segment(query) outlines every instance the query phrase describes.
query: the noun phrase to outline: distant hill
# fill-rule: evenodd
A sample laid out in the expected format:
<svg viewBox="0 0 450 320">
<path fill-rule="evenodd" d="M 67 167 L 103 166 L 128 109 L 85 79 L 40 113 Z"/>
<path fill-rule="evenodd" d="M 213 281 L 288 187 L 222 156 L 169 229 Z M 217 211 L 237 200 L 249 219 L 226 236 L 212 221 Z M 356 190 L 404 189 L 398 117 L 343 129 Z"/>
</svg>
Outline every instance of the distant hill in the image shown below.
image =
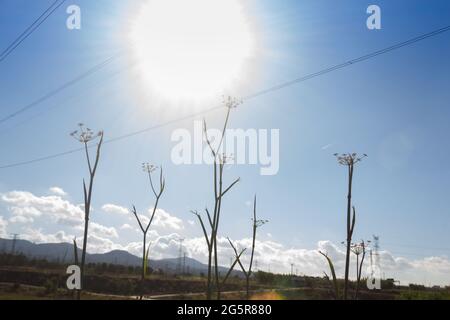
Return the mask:
<svg viewBox="0 0 450 320">
<path fill-rule="evenodd" d="M 45 259 L 49 261 L 64 263 L 72 263 L 74 260 L 74 255 L 73 244 L 65 243 L 55 243 L 37 244 L 24 240 L 16 240 L 15 249 L 15 253 L 20 253 L 28 257 L 33 258 Z M 87 263 L 103 263 L 128 266 L 141 266 L 142 259 L 126 251 L 116 250 L 102 254 L 86 254 L 86 259 Z M 150 266 L 154 269 L 161 269 L 167 272 L 175 272 L 179 264 L 179 257 L 159 260 L 150 260 Z M 185 263 L 187 271 L 194 274 L 206 273 L 208 266 L 194 259 L 186 257 Z M 0 238 L 0 253 L 11 252 L 13 244 L 13 240 Z M 229 270 L 224 267 L 219 267 L 219 272 L 224 274 Z M 238 271 L 234 271 L 234 274 L 243 275 Z M 78 249 L 78 255 L 81 256 L 81 249 Z"/>
</svg>

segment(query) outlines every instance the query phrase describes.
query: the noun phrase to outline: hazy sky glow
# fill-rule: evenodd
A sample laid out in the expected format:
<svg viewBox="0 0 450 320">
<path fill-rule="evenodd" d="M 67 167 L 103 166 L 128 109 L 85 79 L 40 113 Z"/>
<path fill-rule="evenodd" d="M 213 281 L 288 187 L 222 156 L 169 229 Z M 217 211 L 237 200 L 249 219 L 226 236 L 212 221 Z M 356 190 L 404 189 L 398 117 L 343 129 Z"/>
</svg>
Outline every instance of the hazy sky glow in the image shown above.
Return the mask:
<svg viewBox="0 0 450 320">
<path fill-rule="evenodd" d="M 221 231 L 222 264 L 228 264 L 230 251 L 224 239 L 227 235 L 246 247 L 251 232 L 249 203 L 256 192 L 259 198 L 259 215 L 271 221 L 260 230 L 259 268 L 288 273 L 293 262 L 300 273 L 319 275 L 328 267 L 317 253 L 318 248 L 326 250 L 338 261 L 343 261 L 341 242 L 345 238 L 346 173 L 332 155 L 336 152 L 360 152 L 370 155 L 356 168 L 354 200 L 360 214 L 354 239 L 369 238 L 374 234 L 380 235 L 383 273 L 402 281 L 432 284 L 450 284 L 450 217 L 448 198 L 450 192 L 449 137 L 450 33 L 445 33 L 411 46 L 309 81 L 247 101 L 231 114 L 231 128 L 280 129 L 280 170 L 277 176 L 259 176 L 259 166 L 231 166 L 226 172 L 227 182 L 241 176 L 242 181 L 227 197 Z M 145 2 L 75 0 L 82 10 L 82 30 L 70 31 L 65 28 L 66 13 L 62 8 L 0 65 L 0 118 L 9 115 L 123 49 L 124 54 L 87 79 L 0 125 L 1 166 L 70 150 L 79 146 L 69 135 L 80 121 L 95 129 L 103 129 L 107 139 L 170 121 L 220 104 L 221 86 L 225 83 L 224 93 L 245 96 L 448 25 L 450 4 L 447 0 L 375 1 L 383 10 L 383 27 L 382 31 L 369 31 L 366 27 L 368 1 L 350 0 L 337 4 L 333 1 L 258 0 L 240 1 L 248 30 L 241 35 L 236 25 L 231 26 L 236 44 L 225 56 L 226 65 L 215 65 L 221 54 L 213 55 L 190 80 L 190 71 L 195 69 L 195 51 L 192 65 L 180 64 L 186 56 L 174 61 L 173 67 L 185 70 L 172 79 L 159 68 L 177 57 L 165 57 L 176 50 L 151 50 L 151 43 L 143 45 L 137 55 L 154 54 L 164 58 L 163 64 L 137 64 L 136 52 L 130 45 L 130 31 L 139 20 L 139 10 Z M 168 125 L 134 137 L 105 145 L 95 186 L 91 229 L 90 250 L 100 252 L 119 248 L 140 254 L 136 222 L 127 210 L 134 204 L 144 213 L 152 206 L 152 196 L 140 163 L 148 161 L 165 167 L 167 187 L 152 237 L 155 243 L 154 258 L 175 256 L 177 251 L 176 237 L 186 237 L 187 254 L 204 262 L 206 255 L 201 231 L 190 211 L 212 205 L 211 169 L 208 165 L 176 166 L 171 162 L 171 133 L 178 128 L 193 129 L 193 118 Z M 0 237 L 7 237 L 14 232 L 23 238 L 38 242 L 70 241 L 72 237 L 81 235 L 82 204 L 82 180 L 88 172 L 82 153 L 73 154 L 25 166 L 0 170 Z M 9 45 L 52 1 L 5 0 L 0 11 L 0 50 Z M 204 115 L 211 127 L 219 127 L 224 114 L 222 109 Z M 170 85 L 179 88 L 173 97 L 167 95 Z M 156 30 L 152 30 L 158 44 L 164 43 Z M 255 43 L 249 44 L 246 32 L 250 32 Z M 215 54 L 227 49 L 209 47 Z M 215 78 L 204 83 L 210 73 Z M 189 96 L 198 89 L 199 96 Z"/>
</svg>

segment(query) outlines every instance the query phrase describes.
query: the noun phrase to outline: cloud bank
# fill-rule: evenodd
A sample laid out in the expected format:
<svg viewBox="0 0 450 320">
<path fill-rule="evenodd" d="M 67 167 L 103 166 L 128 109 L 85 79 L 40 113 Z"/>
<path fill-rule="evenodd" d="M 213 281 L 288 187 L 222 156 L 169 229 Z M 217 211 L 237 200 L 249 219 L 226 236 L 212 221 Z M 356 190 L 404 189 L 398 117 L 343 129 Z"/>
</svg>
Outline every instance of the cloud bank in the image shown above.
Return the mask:
<svg viewBox="0 0 450 320">
<path fill-rule="evenodd" d="M 7 214 L 0 215 L 0 237 L 6 238 L 12 230 L 19 232 L 22 239 L 38 243 L 47 243 L 70 242 L 76 237 L 81 241 L 83 233 L 84 213 L 82 205 L 72 203 L 65 198 L 67 194 L 59 188 L 54 187 L 51 195 L 40 196 L 24 191 L 12 191 L 0 195 L 0 205 Z M 338 276 L 343 277 L 345 254 L 342 246 L 327 240 L 319 241 L 315 248 L 300 248 L 290 247 L 274 240 L 275 236 L 264 237 L 269 240 L 258 240 L 256 245 L 255 260 L 260 270 L 289 274 L 292 263 L 300 275 L 323 276 L 324 271 L 329 272 L 327 262 L 317 251 L 326 252 L 334 262 Z M 150 244 L 150 256 L 154 259 L 178 257 L 180 238 L 185 238 L 183 249 L 188 256 L 204 263 L 207 261 L 207 248 L 200 227 L 191 221 L 185 221 L 162 209 L 158 209 L 148 236 Z M 96 221 L 91 221 L 88 243 L 88 251 L 92 253 L 103 253 L 113 250 L 125 250 L 138 256 L 142 254 L 141 234 L 134 217 L 127 208 L 113 204 L 106 204 L 100 207 L 107 221 L 114 221 L 115 225 L 106 226 Z M 418 259 L 411 259 L 395 255 L 387 251 L 381 251 L 379 255 L 381 269 L 385 276 L 400 280 L 402 284 L 411 283 L 450 285 L 450 260 L 445 256 L 431 256 Z M 227 266 L 234 256 L 227 239 L 220 236 L 218 243 L 218 249 L 221 265 Z M 232 240 L 240 248 L 251 248 L 250 237 Z M 152 211 L 151 207 L 140 216 L 144 224 L 148 223 Z M 186 237 L 184 233 L 187 229 L 198 236 Z M 248 254 L 243 257 L 243 263 L 248 263 L 249 258 Z"/>
</svg>

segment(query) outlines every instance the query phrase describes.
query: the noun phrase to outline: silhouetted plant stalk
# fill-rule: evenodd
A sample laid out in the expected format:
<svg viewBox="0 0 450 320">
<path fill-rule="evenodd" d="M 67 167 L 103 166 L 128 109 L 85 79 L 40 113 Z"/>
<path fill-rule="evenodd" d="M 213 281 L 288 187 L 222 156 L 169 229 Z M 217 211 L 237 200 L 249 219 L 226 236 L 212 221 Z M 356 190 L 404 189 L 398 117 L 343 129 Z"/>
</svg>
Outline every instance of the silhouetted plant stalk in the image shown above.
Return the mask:
<svg viewBox="0 0 450 320">
<path fill-rule="evenodd" d="M 82 253 L 80 270 L 81 274 L 81 287 L 84 288 L 84 275 L 86 254 L 88 237 L 89 222 L 93 188 L 94 180 L 97 170 L 99 161 L 104 134 L 102 130 L 95 134 L 91 129 L 85 127 L 81 122 L 79 125 L 79 129 L 71 133 L 71 136 L 84 145 L 85 153 L 89 171 L 89 184 L 87 188 L 84 178 L 83 181 L 84 207 L 85 214 L 84 221 L 84 235 Z M 89 149 L 90 149 L 89 143 L 99 138 L 99 141 L 97 145 L 95 159 L 92 165 Z M 78 293 L 78 299 L 81 299 L 81 289 Z"/>
<path fill-rule="evenodd" d="M 76 243 L 76 238 L 74 238 L 73 241 L 74 259 L 74 265 L 80 266 L 79 265 L 78 250 L 77 241 Z M 75 299 L 78 297 L 78 291 L 77 291 L 73 293 L 72 297 Z"/>
<path fill-rule="evenodd" d="M 226 188 L 223 185 L 223 178 L 224 168 L 226 164 L 232 157 L 221 153 L 221 152 L 230 116 L 231 110 L 236 108 L 241 102 L 228 96 L 224 101 L 227 112 L 220 139 L 215 147 L 208 135 L 206 120 L 203 121 L 203 129 L 206 142 L 211 152 L 213 159 L 213 178 L 214 200 L 214 209 L 211 215 L 208 209 L 205 209 L 207 215 L 211 233 L 207 233 L 205 225 L 201 216 L 198 212 L 193 211 L 200 221 L 205 237 L 208 249 L 208 273 L 206 295 L 208 300 L 212 299 L 213 285 L 213 265 L 214 267 L 214 278 L 217 294 L 217 299 L 220 300 L 221 296 L 221 284 L 219 279 L 217 245 L 217 238 L 221 214 L 222 202 L 223 197 L 241 180 L 238 178 Z"/>
<path fill-rule="evenodd" d="M 74 263 L 75 265 L 79 265 L 78 253 L 78 249 L 76 239 L 75 237 L 73 241 L 74 255 Z"/>
<path fill-rule="evenodd" d="M 352 207 L 352 191 L 353 183 L 354 167 L 357 163 L 361 162 L 363 158 L 367 157 L 366 153 L 360 158 L 356 153 L 348 154 L 335 154 L 339 164 L 348 167 L 348 184 L 347 207 L 347 227 L 346 250 L 345 277 L 344 282 L 344 288 L 343 299 L 346 300 L 348 296 L 349 269 L 350 265 L 350 258 L 351 242 L 355 224 L 356 214 L 354 207 L 353 208 L 353 218 L 351 213 Z"/>
<path fill-rule="evenodd" d="M 336 300 L 340 299 L 340 291 L 334 266 L 334 265 L 331 259 L 327 254 L 320 251 L 319 252 L 320 254 L 325 257 L 329 265 L 330 270 L 332 277 L 332 283 L 330 279 L 330 278 L 326 272 L 324 272 L 325 277 L 330 283 L 332 285 L 334 296 Z"/>
<path fill-rule="evenodd" d="M 366 253 L 366 248 L 369 242 L 371 241 L 367 241 L 367 244 L 363 239 L 360 243 L 352 244 L 351 246 L 351 250 L 356 256 L 357 257 L 356 262 L 356 267 L 357 277 L 356 288 L 354 298 L 357 301 L 358 297 L 360 285 L 362 274 L 362 268 L 363 266 Z M 360 257 L 361 255 L 361 259 L 360 261 Z"/>
<path fill-rule="evenodd" d="M 236 254 L 234 262 L 231 265 L 229 269 L 222 282 L 222 286 L 224 285 L 231 274 L 231 273 L 234 269 L 236 265 L 237 264 L 238 264 L 240 258 L 246 250 L 246 248 L 245 248 L 241 250 L 239 254 L 238 254 L 236 250 L 235 253 Z M 231 243 L 230 239 L 228 238 L 227 238 L 230 243 Z"/>
<path fill-rule="evenodd" d="M 144 163 L 142 167 L 144 172 L 148 174 L 150 184 L 152 192 L 155 198 L 155 201 L 150 219 L 145 227 L 142 222 L 137 211 L 135 206 L 133 204 L 132 212 L 134 215 L 143 234 L 143 242 L 142 265 L 141 280 L 144 280 L 146 276 L 148 260 L 149 251 L 147 248 L 147 235 L 156 213 L 160 199 L 165 189 L 165 180 L 163 176 L 163 168 L 160 169 L 159 184 L 159 189 L 158 191 L 155 189 L 152 177 L 152 173 L 158 169 L 156 166 L 146 163 Z"/>
<path fill-rule="evenodd" d="M 249 300 L 250 298 L 250 279 L 252 275 L 252 270 L 254 258 L 255 249 L 256 241 L 257 229 L 267 223 L 268 223 L 268 220 L 257 220 L 256 208 L 257 204 L 257 199 L 255 195 L 254 202 L 253 212 L 252 227 L 252 245 L 250 261 L 248 269 L 246 270 L 241 261 L 240 258 L 245 249 L 239 254 L 236 247 L 229 238 L 228 240 L 235 254 L 235 258 L 246 278 L 246 299 Z"/>
</svg>

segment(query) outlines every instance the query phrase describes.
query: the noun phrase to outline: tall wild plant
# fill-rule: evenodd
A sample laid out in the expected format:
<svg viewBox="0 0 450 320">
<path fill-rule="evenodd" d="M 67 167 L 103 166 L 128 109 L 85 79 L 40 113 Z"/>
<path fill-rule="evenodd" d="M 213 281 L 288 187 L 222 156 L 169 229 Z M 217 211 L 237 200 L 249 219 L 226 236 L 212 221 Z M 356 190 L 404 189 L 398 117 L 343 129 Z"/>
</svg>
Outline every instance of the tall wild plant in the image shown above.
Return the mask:
<svg viewBox="0 0 450 320">
<path fill-rule="evenodd" d="M 208 270 L 206 294 L 208 300 L 212 299 L 213 287 L 213 283 L 215 283 L 217 299 L 221 299 L 221 283 L 219 277 L 219 272 L 217 248 L 217 239 L 221 215 L 222 203 L 223 197 L 241 180 L 238 178 L 227 187 L 224 187 L 223 175 L 225 166 L 230 157 L 221 152 L 230 116 L 232 110 L 236 108 L 241 102 L 233 98 L 229 97 L 223 101 L 227 111 L 220 139 L 217 143 L 213 142 L 208 135 L 206 122 L 204 119 L 203 126 L 205 139 L 213 158 L 213 179 L 214 201 L 214 208 L 211 215 L 209 210 L 205 209 L 207 216 L 210 229 L 209 235 L 207 231 L 201 215 L 195 211 L 193 212 L 198 218 L 205 236 L 208 250 Z M 214 280 L 213 277 L 213 270 L 214 272 Z"/>
<path fill-rule="evenodd" d="M 250 297 L 250 280 L 252 275 L 253 269 L 252 271 L 256 243 L 256 239 L 257 229 L 267 223 L 268 223 L 268 220 L 258 220 L 257 217 L 256 211 L 257 199 L 255 195 L 254 202 L 253 212 L 252 227 L 252 246 L 249 266 L 247 270 L 245 268 L 242 263 L 240 258 L 243 251 L 239 254 L 236 247 L 229 238 L 228 240 L 235 254 L 235 258 L 245 276 L 246 280 L 246 297 L 248 301 Z"/>
<path fill-rule="evenodd" d="M 159 183 L 159 188 L 157 191 L 155 188 L 152 177 L 152 173 L 158 169 L 157 167 L 148 163 L 144 163 L 142 167 L 144 172 L 147 172 L 151 189 L 151 190 L 155 198 L 155 202 L 153 207 L 151 216 L 148 222 L 145 227 L 137 211 L 135 206 L 133 205 L 132 211 L 138 223 L 139 227 L 143 234 L 143 244 L 142 265 L 141 280 L 144 280 L 146 276 L 149 250 L 147 248 L 147 235 L 156 213 L 160 199 L 165 189 L 165 179 L 163 175 L 163 171 L 162 166 L 160 170 Z"/>
<path fill-rule="evenodd" d="M 101 149 L 103 142 L 104 134 L 102 130 L 95 134 L 90 128 L 85 128 L 81 122 L 79 125 L 79 129 L 71 133 L 71 136 L 81 143 L 83 144 L 89 172 L 89 181 L 87 187 L 85 179 L 83 179 L 84 210 L 85 211 L 84 218 L 84 234 L 80 269 L 81 273 L 81 287 L 84 288 L 85 267 L 88 236 L 89 223 L 93 189 L 94 181 L 100 159 Z M 98 139 L 100 140 L 97 144 L 95 157 L 92 161 L 89 151 L 90 147 L 89 143 Z M 81 294 L 79 290 L 78 297 L 80 300 Z"/>
<path fill-rule="evenodd" d="M 356 243 L 351 245 L 351 250 L 356 256 L 357 257 L 356 262 L 356 270 L 357 274 L 356 281 L 356 288 L 354 296 L 354 299 L 357 300 L 359 294 L 360 284 L 362 276 L 362 270 L 366 254 L 366 248 L 368 243 L 370 243 L 370 240 L 366 242 L 366 241 L 362 240 L 360 243 Z M 361 260 L 360 258 L 361 255 Z"/>
<path fill-rule="evenodd" d="M 347 221 L 346 256 L 345 271 L 344 288 L 343 299 L 346 300 L 348 296 L 349 271 L 350 265 L 350 257 L 352 238 L 354 230 L 356 214 L 354 207 L 353 208 L 353 218 L 352 215 L 352 192 L 354 171 L 354 167 L 357 163 L 361 162 L 363 158 L 367 157 L 366 153 L 360 157 L 355 153 L 349 154 L 335 154 L 339 164 L 347 167 L 348 173 L 348 183 L 347 206 Z"/>
</svg>

